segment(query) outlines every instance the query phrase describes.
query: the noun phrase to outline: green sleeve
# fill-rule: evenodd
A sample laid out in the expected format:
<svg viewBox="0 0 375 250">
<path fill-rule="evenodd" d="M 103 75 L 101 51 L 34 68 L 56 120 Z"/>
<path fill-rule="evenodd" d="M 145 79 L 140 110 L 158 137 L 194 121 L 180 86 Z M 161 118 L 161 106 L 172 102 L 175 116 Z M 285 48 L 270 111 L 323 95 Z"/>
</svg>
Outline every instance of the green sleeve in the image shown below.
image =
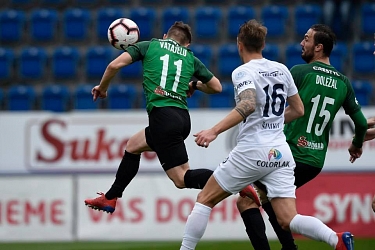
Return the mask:
<svg viewBox="0 0 375 250">
<path fill-rule="evenodd" d="M 357 147 L 357 148 L 361 148 L 363 143 L 366 132 L 368 127 L 366 118 L 364 116 L 361 110 L 360 110 L 355 113 L 351 114 L 350 115 L 350 116 L 354 123 L 355 127 L 355 135 L 352 141 L 353 145 Z"/>
<path fill-rule="evenodd" d="M 349 115 L 353 114 L 357 112 L 361 109 L 361 107 L 355 97 L 355 94 L 352 86 L 350 82 L 346 77 L 344 80 L 344 82 L 347 87 L 347 92 L 346 97 L 342 106 L 343 106 L 344 109 L 346 114 Z"/>
<path fill-rule="evenodd" d="M 195 69 L 194 73 L 194 77 L 196 77 L 196 78 L 204 83 L 206 83 L 211 80 L 213 76 L 214 76 L 212 72 L 210 72 L 207 68 L 198 58 L 194 56 L 194 69 Z"/>
<path fill-rule="evenodd" d="M 142 41 L 135 44 L 129 46 L 125 51 L 129 53 L 133 60 L 133 62 L 138 61 L 143 59 L 148 49 L 151 42 L 152 41 Z"/>
</svg>

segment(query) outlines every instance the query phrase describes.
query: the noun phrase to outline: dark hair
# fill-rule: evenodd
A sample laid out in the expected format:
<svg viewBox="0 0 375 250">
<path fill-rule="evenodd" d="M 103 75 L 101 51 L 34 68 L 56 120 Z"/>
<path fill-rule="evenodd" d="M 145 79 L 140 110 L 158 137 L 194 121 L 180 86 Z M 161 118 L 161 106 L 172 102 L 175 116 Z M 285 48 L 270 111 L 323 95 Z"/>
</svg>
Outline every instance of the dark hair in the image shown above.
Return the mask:
<svg viewBox="0 0 375 250">
<path fill-rule="evenodd" d="M 247 51 L 251 52 L 255 51 L 256 52 L 260 52 L 265 44 L 265 40 L 267 32 L 267 28 L 264 26 L 259 22 L 254 19 L 252 19 L 241 25 L 241 26 L 238 33 L 238 41 L 242 43 L 245 47 Z"/>
<path fill-rule="evenodd" d="M 314 38 L 314 43 L 315 45 L 322 44 L 323 46 L 323 53 L 328 57 L 329 57 L 333 48 L 333 47 L 336 43 L 336 36 L 329 26 L 322 24 L 315 24 L 311 26 L 311 29 L 315 31 Z"/>
<path fill-rule="evenodd" d="M 176 21 L 169 29 L 167 33 L 167 37 L 175 38 L 178 42 L 185 45 L 186 44 L 191 43 L 192 37 L 191 27 L 187 24 L 186 24 L 181 21 Z"/>
</svg>

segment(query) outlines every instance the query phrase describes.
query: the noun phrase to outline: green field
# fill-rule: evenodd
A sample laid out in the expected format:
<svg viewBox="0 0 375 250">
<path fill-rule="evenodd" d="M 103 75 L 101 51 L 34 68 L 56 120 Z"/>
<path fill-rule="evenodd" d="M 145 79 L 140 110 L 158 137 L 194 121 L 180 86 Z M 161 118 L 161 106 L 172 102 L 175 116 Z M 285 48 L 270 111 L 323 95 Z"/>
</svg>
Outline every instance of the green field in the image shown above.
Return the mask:
<svg viewBox="0 0 375 250">
<path fill-rule="evenodd" d="M 181 242 L 75 242 L 73 243 L 0 243 L 0 249 L 13 250 L 126 250 L 138 250 L 142 249 L 147 250 L 178 250 Z M 235 241 L 231 242 L 225 241 L 203 241 L 198 244 L 196 250 L 231 250 L 244 249 L 249 250 L 253 249 L 248 241 Z M 296 240 L 300 250 L 333 250 L 329 246 L 324 243 L 311 241 L 312 240 Z M 375 239 L 355 239 L 355 250 L 375 250 Z M 270 244 L 272 250 L 281 250 L 281 245 L 275 241 L 271 241 Z"/>
</svg>

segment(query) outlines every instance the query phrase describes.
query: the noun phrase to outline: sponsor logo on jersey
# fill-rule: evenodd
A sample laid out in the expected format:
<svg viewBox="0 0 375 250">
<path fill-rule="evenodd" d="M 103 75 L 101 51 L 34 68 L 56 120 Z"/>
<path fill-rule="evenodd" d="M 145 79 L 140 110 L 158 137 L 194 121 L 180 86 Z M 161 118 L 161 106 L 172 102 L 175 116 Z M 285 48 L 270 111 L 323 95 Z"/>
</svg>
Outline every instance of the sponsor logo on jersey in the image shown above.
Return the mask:
<svg viewBox="0 0 375 250">
<path fill-rule="evenodd" d="M 324 149 L 324 145 L 323 143 L 313 142 L 308 141 L 305 136 L 300 136 L 297 142 L 297 146 L 315 150 L 322 150 Z"/>
<path fill-rule="evenodd" d="M 168 92 L 161 87 L 162 86 L 157 86 L 154 91 L 155 94 L 168 97 L 175 99 L 182 100 L 181 96 L 175 95 L 172 93 Z"/>
<path fill-rule="evenodd" d="M 282 156 L 281 152 L 276 149 L 271 149 L 268 154 L 268 160 L 269 160 L 273 159 L 278 160 L 282 158 Z"/>
<path fill-rule="evenodd" d="M 245 86 L 249 85 L 253 85 L 252 81 L 250 80 L 246 80 L 238 84 L 235 88 L 237 90 L 238 90 Z"/>
<path fill-rule="evenodd" d="M 264 121 L 263 120 L 262 127 L 264 129 L 271 129 L 269 130 L 277 129 L 281 128 L 280 123 L 268 123 Z"/>
<path fill-rule="evenodd" d="M 257 166 L 262 167 L 272 168 L 285 167 L 289 167 L 290 165 L 290 161 L 283 161 L 271 162 L 258 160 L 257 162 Z"/>
<path fill-rule="evenodd" d="M 313 66 L 313 70 L 324 72 L 330 74 L 332 74 L 336 76 L 340 76 L 340 74 L 336 71 L 329 69 L 317 66 Z"/>
<path fill-rule="evenodd" d="M 246 75 L 246 72 L 245 71 L 242 71 L 238 72 L 235 76 L 235 80 L 238 80 L 242 78 Z"/>
<path fill-rule="evenodd" d="M 279 72 L 278 70 L 270 72 L 262 71 L 258 73 L 264 77 L 275 77 L 280 76 L 285 74 L 283 72 Z"/>
</svg>

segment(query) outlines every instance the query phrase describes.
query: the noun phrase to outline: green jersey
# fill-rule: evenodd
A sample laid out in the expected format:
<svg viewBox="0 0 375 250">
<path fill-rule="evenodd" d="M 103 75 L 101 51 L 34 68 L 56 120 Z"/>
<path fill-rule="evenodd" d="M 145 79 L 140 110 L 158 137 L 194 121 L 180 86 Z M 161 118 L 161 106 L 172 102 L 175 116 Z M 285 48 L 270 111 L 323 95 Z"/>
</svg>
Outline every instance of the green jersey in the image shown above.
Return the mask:
<svg viewBox="0 0 375 250">
<path fill-rule="evenodd" d="M 214 76 L 204 65 L 189 49 L 180 45 L 172 39 L 153 39 L 150 41 L 144 41 L 128 47 L 126 51 L 132 56 L 133 62 L 141 60 L 143 65 L 143 87 L 146 100 L 146 109 L 149 114 L 153 107 L 161 107 L 172 106 L 187 109 L 187 92 L 189 89 L 189 83 L 193 76 L 204 83 L 208 82 Z"/>
<path fill-rule="evenodd" d="M 329 141 L 329 133 L 335 116 L 340 108 L 343 107 L 346 114 L 351 115 L 361 110 L 355 97 L 353 89 L 347 77 L 343 75 L 330 65 L 319 62 L 314 62 L 309 64 L 297 65 L 292 68 L 291 72 L 303 103 L 305 112 L 303 117 L 298 118 L 289 124 L 285 125 L 284 130 L 288 143 L 292 151 L 295 161 L 307 164 L 317 167 L 322 168 L 324 163 Z"/>
</svg>

